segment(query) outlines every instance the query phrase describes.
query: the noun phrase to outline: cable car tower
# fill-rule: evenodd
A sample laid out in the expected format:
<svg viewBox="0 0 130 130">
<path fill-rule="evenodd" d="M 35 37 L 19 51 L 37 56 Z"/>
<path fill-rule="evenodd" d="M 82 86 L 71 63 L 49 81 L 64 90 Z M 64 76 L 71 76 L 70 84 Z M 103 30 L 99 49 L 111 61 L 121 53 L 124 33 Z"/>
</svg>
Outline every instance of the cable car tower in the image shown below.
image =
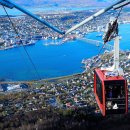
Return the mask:
<svg viewBox="0 0 130 130">
<path fill-rule="evenodd" d="M 95 69 L 94 74 L 94 92 L 96 99 L 98 105 L 100 109 L 103 116 L 105 116 L 109 114 L 126 114 L 128 111 L 128 95 L 127 82 L 125 78 L 123 77 L 124 73 L 123 74 L 123 69 L 119 67 L 119 42 L 120 38 L 118 35 L 118 23 L 116 18 L 115 20 L 111 20 L 108 27 L 105 35 L 104 36 L 104 42 L 105 44 L 109 41 L 114 39 L 114 64 L 112 67 L 108 68 Z M 5 7 L 12 9 L 15 8 L 28 15 L 36 20 L 41 23 L 45 25 L 58 33 L 62 35 L 66 35 L 70 33 L 83 25 L 99 16 L 112 9 L 116 10 L 117 9 L 121 8 L 129 4 L 130 4 L 130 0 L 120 0 L 116 2 L 108 7 L 104 9 L 102 9 L 93 15 L 85 19 L 85 20 L 71 28 L 65 32 L 64 32 L 53 26 L 46 21 L 37 16 L 38 15 L 33 14 L 10 0 L 0 0 L 0 4 Z"/>
<path fill-rule="evenodd" d="M 95 69 L 94 74 L 94 92 L 96 99 L 98 105 L 100 109 L 103 116 L 105 116 L 109 114 L 124 114 L 128 113 L 128 95 L 127 82 L 125 78 L 123 77 L 124 75 L 123 69 L 119 67 L 119 46 L 120 38 L 118 34 L 118 23 L 117 19 L 112 18 L 107 26 L 107 29 L 106 33 L 103 38 L 105 44 L 109 41 L 114 40 L 114 63 L 112 67 L 107 68 Z"/>
</svg>

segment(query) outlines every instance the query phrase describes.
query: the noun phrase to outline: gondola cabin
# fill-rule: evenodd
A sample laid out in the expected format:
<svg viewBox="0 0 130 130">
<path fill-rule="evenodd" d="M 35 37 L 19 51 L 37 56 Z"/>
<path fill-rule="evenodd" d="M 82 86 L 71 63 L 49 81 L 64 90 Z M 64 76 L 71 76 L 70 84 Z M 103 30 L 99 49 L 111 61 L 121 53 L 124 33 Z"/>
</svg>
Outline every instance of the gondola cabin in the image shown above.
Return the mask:
<svg viewBox="0 0 130 130">
<path fill-rule="evenodd" d="M 95 69 L 94 76 L 94 92 L 96 99 L 98 105 L 100 109 L 103 116 L 104 116 L 112 114 L 124 114 L 128 113 L 128 92 L 126 79 L 123 78 L 123 76 L 107 76 L 105 75 L 106 71 L 102 71 L 101 69 Z"/>
</svg>

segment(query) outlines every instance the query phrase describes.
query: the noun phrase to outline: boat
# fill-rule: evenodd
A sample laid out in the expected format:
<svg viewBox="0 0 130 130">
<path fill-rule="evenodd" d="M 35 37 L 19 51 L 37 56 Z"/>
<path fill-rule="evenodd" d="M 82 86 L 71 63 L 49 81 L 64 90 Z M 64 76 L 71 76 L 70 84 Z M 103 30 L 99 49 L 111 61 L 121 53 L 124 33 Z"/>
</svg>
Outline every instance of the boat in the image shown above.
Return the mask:
<svg viewBox="0 0 130 130">
<path fill-rule="evenodd" d="M 96 37 L 102 37 L 104 35 L 101 34 L 97 34 Z"/>
<path fill-rule="evenodd" d="M 96 46 L 99 47 L 100 46 L 99 43 L 96 43 Z"/>
<path fill-rule="evenodd" d="M 24 46 L 28 46 L 35 45 L 36 41 L 37 40 L 31 40 L 29 43 L 25 44 L 24 45 Z"/>
</svg>

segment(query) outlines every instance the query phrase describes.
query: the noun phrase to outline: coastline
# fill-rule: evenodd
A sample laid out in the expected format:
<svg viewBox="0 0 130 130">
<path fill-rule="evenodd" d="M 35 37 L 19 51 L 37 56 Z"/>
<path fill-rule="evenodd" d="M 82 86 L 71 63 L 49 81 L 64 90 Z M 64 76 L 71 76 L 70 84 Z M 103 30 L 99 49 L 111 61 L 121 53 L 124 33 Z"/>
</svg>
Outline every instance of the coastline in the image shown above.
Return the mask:
<svg viewBox="0 0 130 130">
<path fill-rule="evenodd" d="M 34 80 L 20 81 L 1 81 L 0 84 L 19 84 L 24 83 L 31 84 L 37 82 L 50 81 L 59 80 L 71 78 L 71 77 L 80 75 L 83 73 L 75 73 L 75 74 L 63 76 L 56 77 L 52 78 L 48 78 L 39 80 Z"/>
</svg>

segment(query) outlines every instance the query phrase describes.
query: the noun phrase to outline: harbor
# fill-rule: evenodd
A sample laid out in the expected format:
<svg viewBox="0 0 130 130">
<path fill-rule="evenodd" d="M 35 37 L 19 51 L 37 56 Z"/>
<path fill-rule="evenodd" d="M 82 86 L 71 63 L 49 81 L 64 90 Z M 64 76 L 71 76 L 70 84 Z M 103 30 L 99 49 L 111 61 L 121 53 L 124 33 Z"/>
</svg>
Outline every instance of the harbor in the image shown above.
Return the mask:
<svg viewBox="0 0 130 130">
<path fill-rule="evenodd" d="M 59 77 L 63 76 L 72 75 L 72 74 L 84 72 L 84 66 L 82 67 L 82 59 L 88 59 L 98 54 L 102 47 L 103 46 L 102 37 L 105 26 L 110 17 L 110 13 L 106 14 L 90 22 L 86 25 L 67 35 L 63 36 L 51 30 L 29 17 L 24 15 L 17 17 L 10 16 L 12 21 L 15 25 L 15 27 L 19 34 L 19 37 L 18 37 L 9 21 L 9 19 L 5 16 L 1 17 L 0 21 L 0 25 L 1 35 L 0 34 L 1 41 L 0 52 L 1 60 L 0 58 L 1 66 L 1 72 L 0 81 L 23 81 L 34 80 Z M 91 10 L 75 12 L 47 14 L 38 14 L 39 16 L 47 21 L 52 23 L 60 29 L 64 31 L 75 24 L 75 21 L 80 21 L 85 18 L 96 12 L 96 9 Z M 130 40 L 128 36 L 126 39 L 126 34 L 129 35 L 130 24 L 124 24 L 123 20 L 129 22 L 129 16 L 127 12 L 120 16 L 119 22 L 120 34 L 122 37 L 120 46 L 122 50 L 127 50 L 130 46 L 128 43 Z M 101 55 L 105 52 L 113 50 L 113 43 L 110 42 L 102 48 Z M 31 64 L 28 60 L 25 50 L 26 49 L 30 55 L 30 57 L 36 66 L 37 69 L 40 76 L 35 72 Z M 113 14 L 114 17 L 117 14 Z M 6 72 L 3 70 L 7 70 Z M 16 65 L 19 64 L 19 66 Z"/>
<path fill-rule="evenodd" d="M 31 56 L 32 59 L 36 65 L 41 78 L 43 79 L 71 75 L 71 74 L 80 73 L 84 71 L 84 68 L 80 68 L 83 66 L 82 65 L 81 63 L 83 59 L 88 59 L 98 54 L 103 44 L 102 43 L 102 38 L 100 37 L 96 37 L 96 35 L 100 33 L 98 32 L 92 32 L 84 35 L 86 36 L 81 38 L 90 39 L 90 41 L 86 41 L 78 39 L 65 41 L 65 43 L 64 44 L 60 44 L 62 41 L 62 39 L 56 40 L 49 39 L 39 40 L 33 45 L 29 46 L 25 46 Z M 1 59 L 0 58 L 1 66 L 1 78 L 0 76 L 1 81 L 15 81 L 38 80 L 39 78 L 35 72 L 34 73 L 34 68 L 31 66 L 25 53 L 24 49 L 21 45 L 20 47 L 0 51 L 0 55 Z M 129 35 L 130 24 L 124 24 L 120 25 L 120 33 L 122 37 L 120 44 L 121 50 L 127 51 L 130 46 L 128 43 L 130 41 L 130 37 L 126 37 L 125 32 Z M 102 55 L 106 49 L 105 47 L 101 52 Z M 96 44 L 95 40 L 99 42 L 100 46 Z M 113 46 L 113 44 L 109 42 L 108 46 Z M 94 44 L 90 43 L 92 40 Z M 59 44 L 61 45 L 57 45 L 57 43 Z M 6 72 L 3 70 L 7 70 Z M 19 66 L 16 65 L 19 64 Z M 52 71 L 53 73 L 50 72 Z"/>
</svg>

